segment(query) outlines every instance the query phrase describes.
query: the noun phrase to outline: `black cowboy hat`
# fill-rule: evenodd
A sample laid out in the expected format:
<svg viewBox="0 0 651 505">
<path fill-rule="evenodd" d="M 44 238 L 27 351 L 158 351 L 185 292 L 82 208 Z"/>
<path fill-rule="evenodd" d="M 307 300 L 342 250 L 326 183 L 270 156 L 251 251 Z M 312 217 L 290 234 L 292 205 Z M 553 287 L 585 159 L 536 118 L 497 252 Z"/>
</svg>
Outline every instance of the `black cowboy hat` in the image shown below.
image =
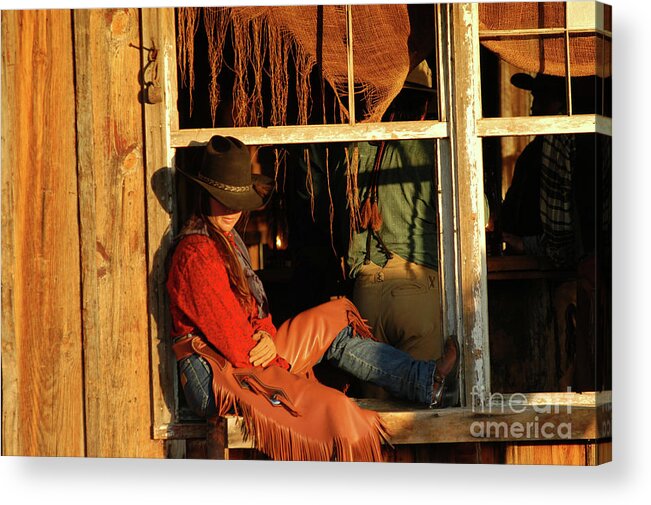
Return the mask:
<svg viewBox="0 0 651 505">
<path fill-rule="evenodd" d="M 251 159 L 247 147 L 239 140 L 233 137 L 213 136 L 209 141 L 204 152 L 201 166 L 197 174 L 191 174 L 179 168 L 180 172 L 204 188 L 214 198 L 231 210 L 244 211 L 254 210 L 265 205 L 271 196 L 273 188 L 273 180 L 265 176 L 251 173 Z"/>
<path fill-rule="evenodd" d="M 565 78 L 563 77 L 555 76 L 539 73 L 534 77 L 525 73 L 515 73 L 510 80 L 512 85 L 518 88 L 530 91 L 537 94 L 542 93 L 553 95 L 565 94 Z"/>
</svg>

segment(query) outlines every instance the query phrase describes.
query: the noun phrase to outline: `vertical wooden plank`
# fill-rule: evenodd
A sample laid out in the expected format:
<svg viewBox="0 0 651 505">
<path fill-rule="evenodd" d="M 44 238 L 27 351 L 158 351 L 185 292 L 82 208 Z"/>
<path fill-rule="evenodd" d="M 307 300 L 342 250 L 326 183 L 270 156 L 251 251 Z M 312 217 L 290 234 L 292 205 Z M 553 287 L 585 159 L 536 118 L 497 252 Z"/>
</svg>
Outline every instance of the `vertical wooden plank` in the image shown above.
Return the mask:
<svg viewBox="0 0 651 505">
<path fill-rule="evenodd" d="M 74 82 L 70 10 L 43 10 L 39 11 L 2 11 L 2 386 L 2 455 L 79 456 L 84 455 L 84 434 L 77 198 L 75 163 Z"/>
<path fill-rule="evenodd" d="M 434 6 L 435 10 L 435 21 L 437 33 L 436 48 L 437 73 L 436 80 L 438 95 L 438 101 L 439 121 L 446 122 L 448 121 L 450 105 L 450 96 L 449 92 L 450 80 L 450 29 L 449 12 L 447 6 L 443 4 L 438 4 Z"/>
<path fill-rule="evenodd" d="M 598 461 L 598 445 L 593 442 L 585 444 L 585 465 L 590 466 L 594 466 L 598 464 L 597 459 Z"/>
<path fill-rule="evenodd" d="M 209 420 L 208 429 L 206 436 L 206 454 L 208 459 L 215 459 L 220 460 L 229 459 L 228 436 L 228 422 L 227 418 L 221 417 L 216 417 Z"/>
<path fill-rule="evenodd" d="M 142 106 L 139 100 L 140 42 L 139 10 L 134 9 L 75 10 L 74 23 L 76 72 L 78 89 L 77 110 L 82 258 L 84 349 L 86 386 L 87 455 L 94 457 L 160 457 L 164 455 L 163 444 L 151 439 L 150 348 L 148 335 L 146 219 L 145 206 Z"/>
<path fill-rule="evenodd" d="M 604 440 L 596 442 L 597 449 L 597 453 L 595 465 L 599 465 L 604 464 L 612 461 L 612 441 L 602 441 Z"/>
<path fill-rule="evenodd" d="M 147 214 L 149 294 L 150 319 L 149 323 L 152 369 L 151 383 L 152 393 L 152 426 L 159 427 L 175 421 L 178 407 L 178 383 L 175 362 L 171 348 L 170 335 L 170 323 L 166 285 L 166 262 L 175 232 L 172 219 L 175 214 L 174 181 L 174 149 L 170 147 L 170 134 L 172 125 L 177 123 L 176 99 L 177 95 L 175 20 L 173 9 L 142 9 L 142 31 L 143 45 L 147 48 L 155 47 L 157 51 L 156 59 L 145 70 L 144 81 L 149 81 L 157 76 L 159 80 L 153 83 L 162 90 L 162 102 L 144 104 L 145 131 L 145 183 Z M 167 441 L 168 450 L 182 453 L 185 448 L 171 446 L 185 445 L 185 441 Z M 145 65 L 151 60 L 152 52 L 143 48 L 142 59 Z"/>
<path fill-rule="evenodd" d="M 1 455 L 19 455 L 21 450 L 19 438 L 18 419 L 18 360 L 16 344 L 14 300 L 14 270 L 15 264 L 14 241 L 14 213 L 15 206 L 13 169 L 16 157 L 9 129 L 17 119 L 17 111 L 11 110 L 11 105 L 8 98 L 10 87 L 14 86 L 16 78 L 15 68 L 18 49 L 18 25 L 15 14 L 5 11 L 1 13 L 2 80 L 1 85 L 2 139 L 1 202 L 1 240 L 0 257 L 2 262 L 1 281 L 1 301 L 2 305 L 1 318 L 1 341 L 2 359 L 1 363 L 2 385 L 2 438 Z M 19 131 L 18 127 L 10 129 L 14 131 Z"/>
<path fill-rule="evenodd" d="M 505 450 L 504 444 L 498 443 L 484 442 L 486 443 L 478 443 L 477 448 L 479 455 L 479 463 L 484 464 L 503 464 L 505 458 L 504 454 Z"/>
<path fill-rule="evenodd" d="M 486 281 L 487 277 L 484 228 L 482 144 L 477 132 L 477 121 L 481 116 L 481 102 L 479 60 L 478 15 L 478 4 L 464 4 L 451 4 L 452 33 L 451 124 L 451 136 L 458 193 L 459 266 L 460 290 L 462 313 L 461 337 L 463 348 L 463 375 L 466 397 L 479 399 L 490 391 L 490 371 L 488 338 L 487 291 Z"/>
<path fill-rule="evenodd" d="M 188 459 L 207 459 L 206 448 L 206 439 L 187 439 L 187 448 L 185 458 Z"/>
<path fill-rule="evenodd" d="M 594 466 L 604 464 L 612 461 L 612 442 L 608 440 L 599 440 L 586 444 L 586 465 Z"/>
<path fill-rule="evenodd" d="M 453 178 L 451 144 L 449 139 L 441 139 L 437 141 L 437 167 L 439 223 L 439 256 L 441 260 L 441 267 L 439 273 L 444 335 L 457 334 L 460 323 L 459 319 L 460 311 L 458 304 L 457 268 L 458 236 L 455 201 L 456 190 Z"/>
<path fill-rule="evenodd" d="M 525 443 L 507 444 L 505 451 L 505 464 L 533 465 L 565 465 L 584 466 L 589 463 L 587 452 L 587 444 L 584 442 L 576 442 L 574 443 L 559 444 L 549 443 Z"/>
</svg>

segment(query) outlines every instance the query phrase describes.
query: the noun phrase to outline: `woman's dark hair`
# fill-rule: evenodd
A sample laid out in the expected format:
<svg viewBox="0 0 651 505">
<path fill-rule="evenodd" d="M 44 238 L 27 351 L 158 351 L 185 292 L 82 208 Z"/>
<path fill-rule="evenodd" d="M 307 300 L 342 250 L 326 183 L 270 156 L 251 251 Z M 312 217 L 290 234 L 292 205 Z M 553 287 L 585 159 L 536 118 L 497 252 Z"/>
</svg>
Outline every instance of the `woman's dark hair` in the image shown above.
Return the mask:
<svg viewBox="0 0 651 505">
<path fill-rule="evenodd" d="M 202 222 L 210 235 L 215 241 L 219 252 L 224 261 L 230 284 L 236 297 L 248 315 L 252 309 L 253 297 L 236 251 L 235 252 L 234 246 L 228 238 L 209 221 L 208 217 L 210 214 L 210 199 L 212 198 L 205 190 L 199 190 L 195 202 L 193 215 L 183 228 L 181 235 L 184 235 L 202 225 L 197 222 Z M 246 216 L 243 217 L 242 221 L 246 221 Z"/>
</svg>

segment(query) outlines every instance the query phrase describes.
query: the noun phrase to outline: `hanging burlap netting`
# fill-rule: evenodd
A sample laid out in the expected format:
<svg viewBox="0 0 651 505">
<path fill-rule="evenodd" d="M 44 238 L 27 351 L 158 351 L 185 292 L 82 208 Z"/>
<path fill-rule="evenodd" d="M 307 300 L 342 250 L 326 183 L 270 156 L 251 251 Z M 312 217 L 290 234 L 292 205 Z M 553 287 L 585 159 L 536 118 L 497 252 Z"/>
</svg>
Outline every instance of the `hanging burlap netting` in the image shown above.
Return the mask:
<svg viewBox="0 0 651 505">
<path fill-rule="evenodd" d="M 178 52 L 182 81 L 190 89 L 190 109 L 194 85 L 194 36 L 200 28 L 206 31 L 210 72 L 209 95 L 213 124 L 220 99 L 219 76 L 224 64 L 222 51 L 229 35 L 234 48 L 233 76 L 233 125 L 238 126 L 261 126 L 266 116 L 266 125 L 287 125 L 288 102 L 297 103 L 296 124 L 307 124 L 314 96 L 309 75 L 317 64 L 321 75 L 334 92 L 337 121 L 346 122 L 349 116 L 347 106 L 348 83 L 346 9 L 342 6 L 315 6 L 178 8 Z M 434 49 L 434 6 L 430 5 L 353 5 L 352 11 L 355 91 L 363 108 L 363 121 L 379 121 L 391 102 L 401 89 L 407 74 Z M 481 39 L 482 44 L 508 62 L 525 71 L 561 76 L 566 74 L 566 50 L 564 34 L 555 34 Z M 561 28 L 565 26 L 565 2 L 517 2 L 513 3 L 479 3 L 480 30 L 504 30 L 540 28 Z M 570 35 L 570 70 L 572 76 L 610 76 L 610 42 L 592 33 Z M 263 73 L 268 73 L 268 86 L 263 85 Z M 295 96 L 289 97 L 289 89 L 295 90 Z"/>
<path fill-rule="evenodd" d="M 509 63 L 528 72 L 562 76 L 566 75 L 566 51 L 564 35 L 531 35 L 533 36 L 506 37 L 498 39 L 482 39 L 482 44 Z M 563 28 L 565 24 L 565 2 L 516 2 L 512 3 L 479 3 L 479 12 L 480 30 L 505 30 L 543 28 Z M 569 47 L 571 75 L 576 77 L 594 75 L 605 77 L 610 77 L 610 42 L 596 36 L 594 33 L 571 34 Z"/>
<path fill-rule="evenodd" d="M 266 60 L 270 81 L 270 125 L 286 125 L 290 73 L 287 66 L 290 60 L 296 69 L 296 100 L 298 104 L 298 124 L 307 124 L 310 108 L 310 72 L 318 62 L 322 75 L 334 92 L 342 122 L 348 119 L 347 101 L 348 83 L 346 9 L 342 6 L 322 6 L 243 7 L 223 8 L 180 8 L 178 18 L 179 26 L 178 35 L 179 64 L 183 83 L 193 90 L 194 36 L 202 23 L 208 37 L 209 64 L 211 68 L 210 97 L 213 121 L 219 100 L 218 76 L 223 64 L 221 56 L 227 32 L 231 30 L 235 52 L 233 97 L 235 126 L 253 126 L 261 124 L 263 112 L 262 70 Z M 364 104 L 364 121 L 379 121 L 392 100 L 399 92 L 409 71 L 427 56 L 434 48 L 434 7 L 429 5 L 355 5 L 352 7 L 355 92 L 361 96 Z"/>
</svg>

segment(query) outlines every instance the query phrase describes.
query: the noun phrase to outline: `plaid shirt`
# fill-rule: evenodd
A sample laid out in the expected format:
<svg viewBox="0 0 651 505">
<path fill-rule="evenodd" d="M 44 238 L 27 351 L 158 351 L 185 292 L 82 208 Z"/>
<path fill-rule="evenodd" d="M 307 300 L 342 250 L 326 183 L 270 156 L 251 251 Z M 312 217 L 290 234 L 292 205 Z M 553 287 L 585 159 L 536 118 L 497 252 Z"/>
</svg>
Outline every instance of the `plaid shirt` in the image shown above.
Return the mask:
<svg viewBox="0 0 651 505">
<path fill-rule="evenodd" d="M 544 254 L 558 267 L 574 265 L 581 248 L 580 243 L 580 234 L 577 229 L 578 223 L 575 217 L 575 210 L 572 180 L 572 175 L 576 154 L 575 135 L 544 135 L 542 139 L 542 148 L 540 182 L 540 215 L 543 231 L 542 236 L 530 237 L 525 237 L 525 247 L 529 252 Z"/>
</svg>

